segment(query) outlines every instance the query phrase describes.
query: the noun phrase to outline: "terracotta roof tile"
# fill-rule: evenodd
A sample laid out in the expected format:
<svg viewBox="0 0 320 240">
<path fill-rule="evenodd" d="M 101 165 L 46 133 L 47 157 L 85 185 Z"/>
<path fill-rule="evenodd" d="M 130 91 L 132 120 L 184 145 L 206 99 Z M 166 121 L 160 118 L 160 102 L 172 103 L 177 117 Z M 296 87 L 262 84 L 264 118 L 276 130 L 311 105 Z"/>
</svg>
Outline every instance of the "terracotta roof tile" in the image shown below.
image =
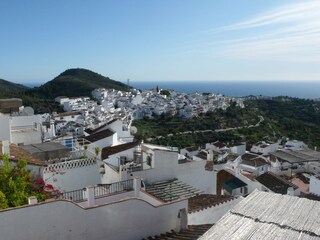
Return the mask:
<svg viewBox="0 0 320 240">
<path fill-rule="evenodd" d="M 219 148 L 222 148 L 226 146 L 225 144 L 219 141 L 212 143 L 213 145 Z"/>
<path fill-rule="evenodd" d="M 258 167 L 266 165 L 268 165 L 268 162 L 264 159 L 260 157 L 256 157 L 258 158 L 248 159 L 246 159 L 242 161 L 242 164 L 249 165 L 249 166 Z"/>
<path fill-rule="evenodd" d="M 205 209 L 209 207 L 215 206 L 228 201 L 235 199 L 235 197 L 234 196 L 224 195 L 220 195 L 204 194 L 200 194 L 202 195 L 195 196 L 188 199 L 188 209 L 189 213 L 196 212 L 194 211 L 199 211 Z"/>
<path fill-rule="evenodd" d="M 107 129 L 96 133 L 94 133 L 84 138 L 85 139 L 91 142 L 95 142 L 108 137 L 109 137 L 116 133 L 111 130 Z"/>
<path fill-rule="evenodd" d="M 117 121 L 119 119 L 115 118 L 117 119 L 110 120 L 107 124 L 108 125 L 109 125 Z"/>
<path fill-rule="evenodd" d="M 42 166 L 46 166 L 47 164 L 43 161 L 35 157 L 31 154 L 26 151 L 20 147 L 14 144 L 10 144 L 10 160 L 13 161 L 17 161 L 22 159 L 26 160 L 28 164 Z M 2 143 L 0 143 L 0 154 L 2 157 Z"/>
<path fill-rule="evenodd" d="M 185 149 L 190 152 L 196 151 L 199 150 L 199 147 L 195 146 L 189 146 L 191 147 L 186 147 Z"/>
<path fill-rule="evenodd" d="M 250 160 L 259 156 L 259 155 L 248 153 L 246 153 L 242 155 L 241 158 L 243 160 Z"/>
<path fill-rule="evenodd" d="M 123 144 L 110 147 L 106 147 L 102 149 L 102 156 L 101 154 L 102 159 L 105 159 L 109 157 L 110 156 L 123 151 L 133 148 L 139 145 L 140 143 L 140 141 L 133 141 L 135 142 L 131 142 Z"/>
<path fill-rule="evenodd" d="M 287 194 L 287 190 L 289 187 L 293 187 L 295 189 L 299 188 L 295 185 L 276 175 L 270 172 L 268 172 L 256 177 L 256 180 L 266 187 L 272 191 L 276 193 L 283 194 Z"/>
</svg>

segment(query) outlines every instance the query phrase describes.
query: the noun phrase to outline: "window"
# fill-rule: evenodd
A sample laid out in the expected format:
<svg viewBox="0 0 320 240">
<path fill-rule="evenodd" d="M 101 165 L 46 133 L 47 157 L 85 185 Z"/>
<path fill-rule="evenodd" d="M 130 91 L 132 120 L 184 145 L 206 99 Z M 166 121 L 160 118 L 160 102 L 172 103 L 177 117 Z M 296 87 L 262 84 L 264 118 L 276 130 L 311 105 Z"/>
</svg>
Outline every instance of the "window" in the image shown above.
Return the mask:
<svg viewBox="0 0 320 240">
<path fill-rule="evenodd" d="M 150 166 L 151 166 L 152 159 L 152 155 L 148 155 L 147 158 L 147 165 Z"/>
<path fill-rule="evenodd" d="M 244 190 L 244 195 L 248 194 L 248 189 L 245 185 Z"/>
</svg>

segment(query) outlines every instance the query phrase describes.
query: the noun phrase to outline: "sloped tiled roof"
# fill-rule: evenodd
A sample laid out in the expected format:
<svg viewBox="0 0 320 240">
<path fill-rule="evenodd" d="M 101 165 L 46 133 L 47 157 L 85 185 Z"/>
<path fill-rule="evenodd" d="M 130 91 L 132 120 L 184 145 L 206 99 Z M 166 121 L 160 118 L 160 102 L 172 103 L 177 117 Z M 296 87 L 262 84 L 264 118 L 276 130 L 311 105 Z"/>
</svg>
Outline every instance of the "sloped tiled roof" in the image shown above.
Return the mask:
<svg viewBox="0 0 320 240">
<path fill-rule="evenodd" d="M 10 160 L 13 161 L 17 161 L 22 159 L 27 161 L 28 164 L 42 166 L 46 166 L 46 163 L 43 161 L 37 158 L 31 154 L 20 147 L 14 144 L 10 144 Z M 0 141 L 0 158 L 2 155 L 2 144 Z"/>
<path fill-rule="evenodd" d="M 266 165 L 268 165 L 268 162 L 264 159 L 260 157 L 256 157 L 258 158 L 248 159 L 246 159 L 242 161 L 242 164 L 249 165 L 249 166 L 258 167 Z"/>
<path fill-rule="evenodd" d="M 102 159 L 106 159 L 107 158 L 111 155 L 127 150 L 135 147 L 139 145 L 140 143 L 140 141 L 133 141 L 135 142 L 130 142 L 123 144 L 118 145 L 110 147 L 106 147 L 102 149 L 102 156 L 101 154 Z"/>
<path fill-rule="evenodd" d="M 145 238 L 142 240 L 195 240 L 199 238 L 202 235 L 209 229 L 211 228 L 213 224 L 204 224 L 200 225 L 189 225 L 187 229 L 184 229 L 179 232 L 172 231 L 170 232 L 164 233 L 160 235 L 152 237 Z"/>
<path fill-rule="evenodd" d="M 195 156 L 200 158 L 204 160 L 207 160 L 207 153 L 203 151 L 202 151 L 197 154 Z"/>
<path fill-rule="evenodd" d="M 191 213 L 197 211 L 199 211 L 205 209 L 209 207 L 215 206 L 228 201 L 235 199 L 235 197 L 227 195 L 219 195 L 205 194 L 202 194 L 195 196 L 188 199 L 188 212 Z"/>
<path fill-rule="evenodd" d="M 104 128 L 104 126 L 105 128 L 107 124 L 104 124 L 94 129 L 91 129 L 89 128 L 84 131 L 89 134 L 93 134 L 98 132 Z"/>
<path fill-rule="evenodd" d="M 112 136 L 115 132 L 111 131 L 113 130 L 107 129 L 96 133 L 94 133 L 84 138 L 87 140 L 91 142 L 95 142 L 108 137 Z"/>
<path fill-rule="evenodd" d="M 289 187 L 293 187 L 295 189 L 299 188 L 295 185 L 270 172 L 267 172 L 263 174 L 257 177 L 256 176 L 256 180 L 266 187 L 272 191 L 276 193 L 283 194 L 287 194 L 287 191 Z"/>
<path fill-rule="evenodd" d="M 222 148 L 226 146 L 225 144 L 219 141 L 215 141 L 217 142 L 212 143 L 213 145 L 219 148 Z"/>
<path fill-rule="evenodd" d="M 106 124 L 109 125 L 117 121 L 118 120 L 120 120 L 116 118 L 112 120 L 111 120 Z"/>
<path fill-rule="evenodd" d="M 243 160 L 250 160 L 254 158 L 257 158 L 259 155 L 254 154 L 250 153 L 246 153 L 242 155 L 241 158 Z"/>
<path fill-rule="evenodd" d="M 186 147 L 185 149 L 190 152 L 196 151 L 200 148 L 196 146 L 189 146 L 191 147 Z"/>
</svg>

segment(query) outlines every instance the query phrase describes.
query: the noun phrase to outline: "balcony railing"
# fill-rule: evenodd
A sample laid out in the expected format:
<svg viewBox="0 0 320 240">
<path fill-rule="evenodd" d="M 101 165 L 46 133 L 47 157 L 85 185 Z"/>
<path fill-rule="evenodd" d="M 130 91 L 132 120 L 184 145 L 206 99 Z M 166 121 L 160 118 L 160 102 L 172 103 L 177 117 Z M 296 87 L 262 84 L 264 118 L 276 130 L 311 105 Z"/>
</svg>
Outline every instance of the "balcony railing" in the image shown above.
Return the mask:
<svg viewBox="0 0 320 240">
<path fill-rule="evenodd" d="M 129 179 L 129 180 L 122 181 L 109 184 L 100 184 L 97 186 L 95 186 L 95 197 L 105 196 L 106 195 L 118 193 L 128 191 L 132 191 L 133 189 L 133 179 Z"/>
<path fill-rule="evenodd" d="M 94 191 L 95 197 L 99 197 L 128 191 L 132 191 L 133 189 L 133 179 L 129 179 L 129 180 L 122 181 L 109 184 L 98 184 L 98 185 L 94 187 Z M 87 199 L 86 194 L 86 189 L 84 188 L 85 189 L 81 189 L 65 192 L 63 193 L 62 198 L 76 202 L 79 202 L 84 201 Z"/>
<path fill-rule="evenodd" d="M 63 199 L 72 200 L 70 201 L 79 202 L 86 200 L 86 189 L 84 188 L 85 189 L 80 189 L 67 192 L 64 192 L 63 195 Z"/>
</svg>

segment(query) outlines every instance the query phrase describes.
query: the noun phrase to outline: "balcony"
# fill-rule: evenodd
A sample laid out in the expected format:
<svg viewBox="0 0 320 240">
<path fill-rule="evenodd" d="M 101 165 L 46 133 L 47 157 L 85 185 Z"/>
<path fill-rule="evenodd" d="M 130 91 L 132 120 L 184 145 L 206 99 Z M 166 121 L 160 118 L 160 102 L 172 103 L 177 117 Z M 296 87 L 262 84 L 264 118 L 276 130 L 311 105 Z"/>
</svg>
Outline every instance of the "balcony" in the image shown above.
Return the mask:
<svg viewBox="0 0 320 240">
<path fill-rule="evenodd" d="M 110 195 L 132 191 L 134 190 L 133 185 L 133 179 L 129 179 L 124 181 L 111 183 L 112 184 L 99 184 L 96 186 L 94 186 L 94 198 L 103 197 Z M 70 200 L 74 202 L 82 202 L 87 200 L 87 192 L 86 188 L 82 189 L 81 189 L 65 192 L 62 195 L 62 199 Z"/>
</svg>

